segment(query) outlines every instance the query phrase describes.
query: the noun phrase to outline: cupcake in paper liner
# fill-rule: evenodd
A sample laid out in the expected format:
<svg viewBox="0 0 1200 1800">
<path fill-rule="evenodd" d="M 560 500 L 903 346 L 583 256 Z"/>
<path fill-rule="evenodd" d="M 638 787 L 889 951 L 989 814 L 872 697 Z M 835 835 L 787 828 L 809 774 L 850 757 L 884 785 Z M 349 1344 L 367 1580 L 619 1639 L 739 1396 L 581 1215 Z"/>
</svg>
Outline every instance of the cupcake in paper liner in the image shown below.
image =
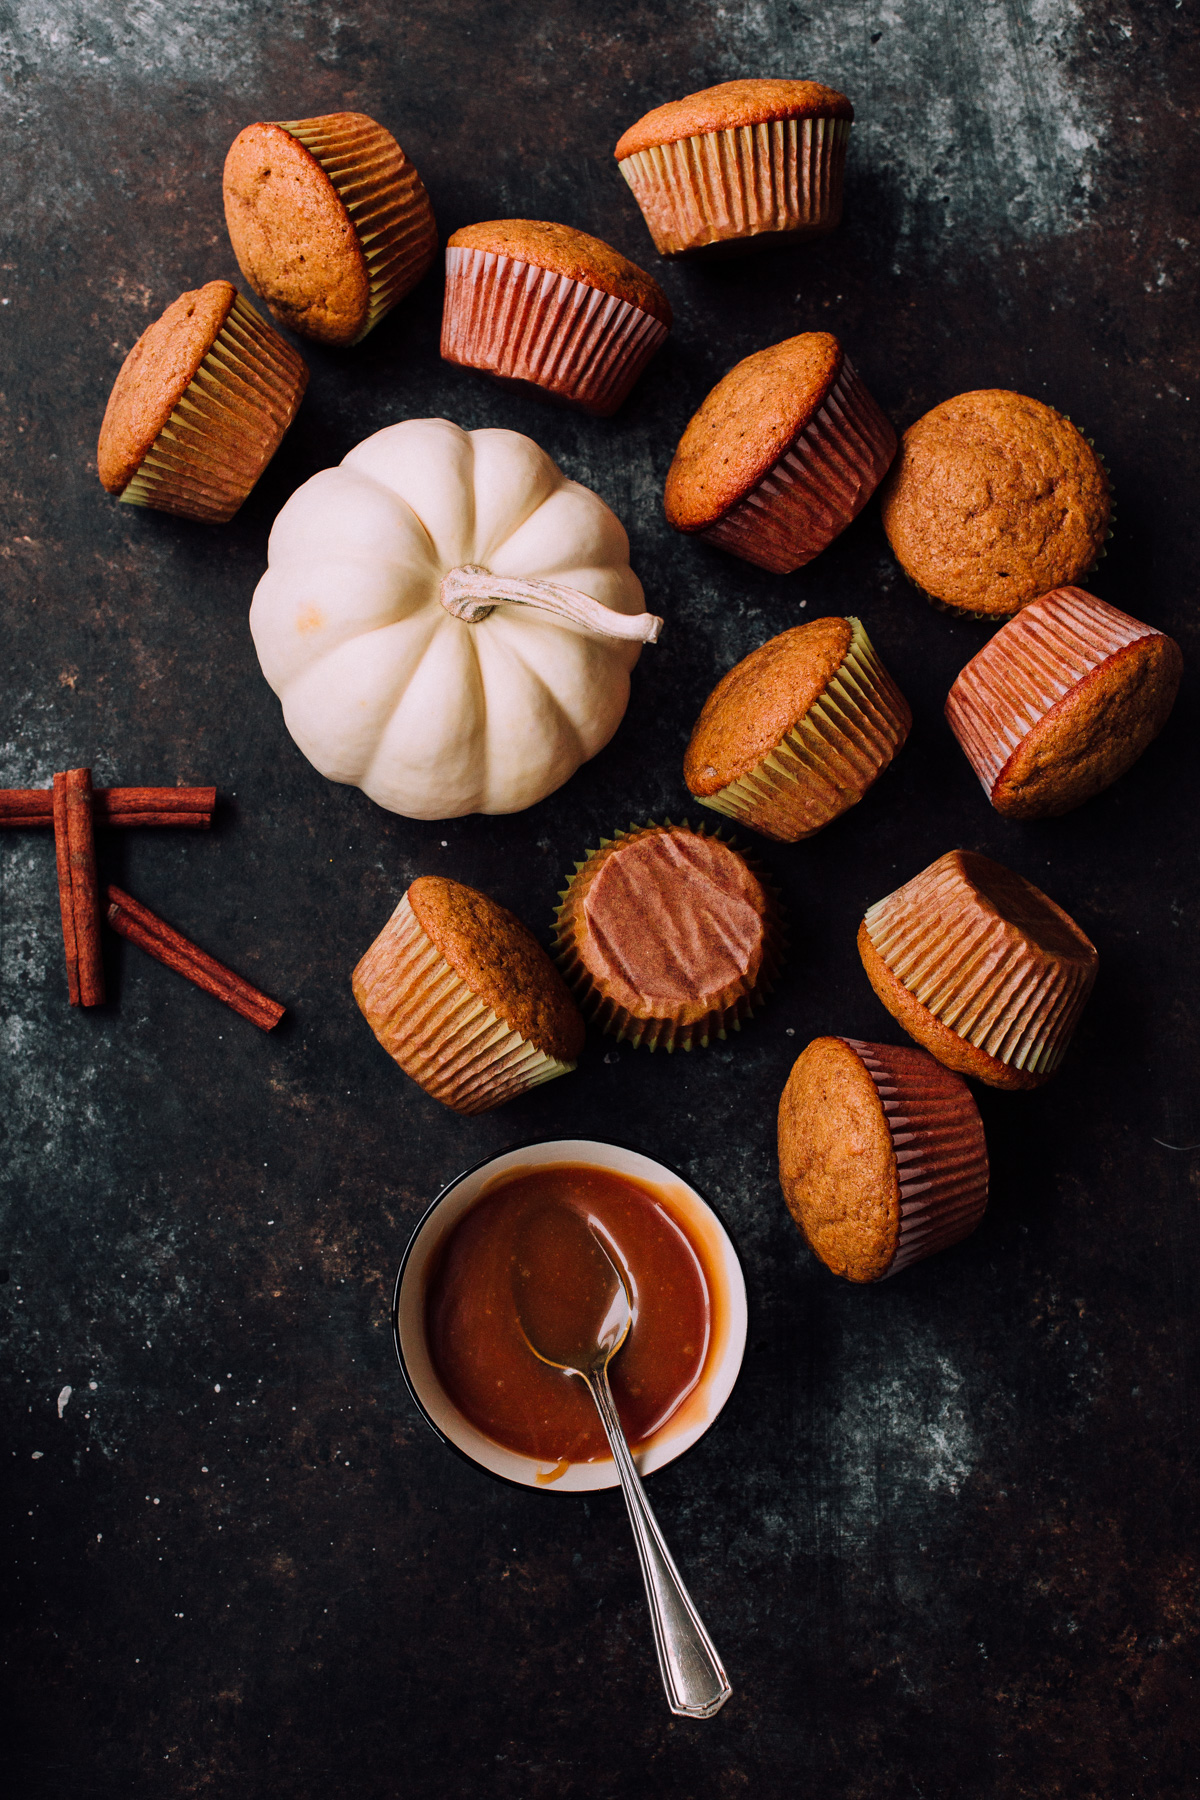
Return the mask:
<svg viewBox="0 0 1200 1800">
<path fill-rule="evenodd" d="M 296 333 L 336 347 L 357 344 L 416 284 L 434 261 L 438 233 L 428 195 L 416 170 L 392 135 L 363 113 L 341 112 L 303 120 L 255 123 L 245 128 L 230 147 L 223 172 L 226 224 L 241 271 L 277 317 Z"/>
<path fill-rule="evenodd" d="M 600 240 L 561 224 L 517 219 L 475 224 L 453 234 L 448 243 L 441 353 L 446 361 L 483 370 L 503 379 L 525 383 L 600 417 L 615 412 L 667 335 L 673 317 L 668 299 L 654 279 Z"/>
<path fill-rule="evenodd" d="M 1163 728 L 1174 704 L 1182 673 L 1182 653 L 1173 639 L 1078 588 L 1067 586 L 1030 603 L 1005 624 L 961 672 L 946 698 L 945 715 L 995 809 L 1007 817 L 1026 819 L 1062 815 L 1111 785 L 1131 766 Z"/>
<path fill-rule="evenodd" d="M 795 1062 L 778 1107 L 779 1178 L 788 1209 L 810 1248 L 832 1272 L 858 1284 L 880 1280 L 968 1236 L 980 1222 L 987 1203 L 989 1164 L 981 1117 L 966 1083 L 921 1050 L 830 1036 L 813 1040 Z"/>
<path fill-rule="evenodd" d="M 181 295 L 139 339 L 123 363 L 109 398 L 98 441 L 97 468 L 103 486 L 123 501 L 205 521 L 225 522 L 237 511 L 277 449 L 298 408 L 308 380 L 308 370 L 299 355 L 263 321 L 227 281 L 216 281 Z"/>
<path fill-rule="evenodd" d="M 903 745 L 912 723 L 909 705 L 878 658 L 859 619 L 832 617 L 812 621 L 771 639 L 728 671 L 706 702 L 685 754 L 684 775 L 689 790 L 703 805 L 788 843 L 812 835 L 859 801 Z"/>
<path fill-rule="evenodd" d="M 660 255 L 675 256 L 690 253 L 724 254 L 822 235 L 837 226 L 842 212 L 843 171 L 854 108 L 845 95 L 815 82 L 769 79 L 732 80 L 654 109 L 626 131 L 614 149 L 618 166 L 638 202 Z"/>
<path fill-rule="evenodd" d="M 749 863 L 720 836 L 669 823 L 638 826 L 607 841 L 578 864 L 557 912 L 556 954 L 588 1017 L 609 1035 L 654 1049 L 689 1049 L 738 1028 L 777 971 L 781 949 L 781 924 L 776 900 Z"/>
<path fill-rule="evenodd" d="M 954 849 L 867 911 L 858 935 L 859 953 L 876 994 L 901 1026 L 945 1066 L 999 1088 L 1018 1089 L 1039 1086 L 1058 1068 L 1095 980 L 1098 960 L 1095 948 L 1069 915 L 1035 886 L 999 864 L 977 853 Z"/>
<path fill-rule="evenodd" d="M 435 1099 L 463 1114 L 474 1114 L 498 1106 L 530 1088 L 573 1070 L 584 1041 L 584 1023 L 552 961 L 514 914 L 476 890 L 444 878 L 423 877 L 413 882 L 388 922 L 352 973 L 353 996 L 379 1041 L 403 1070 Z"/>
<path fill-rule="evenodd" d="M 896 449 L 896 434 L 831 333 L 805 333 L 747 357 L 718 382 L 684 432 L 667 476 L 663 503 L 669 523 L 778 574 L 791 572 L 813 560 L 859 514 L 886 473 Z"/>
<path fill-rule="evenodd" d="M 938 605 L 973 617 L 1007 617 L 1046 593 L 1076 581 L 1095 565 L 1111 532 L 1112 494 L 1104 461 L 1070 419 L 1042 401 L 1005 390 L 979 390 L 942 402 L 907 429 L 881 497 L 883 523 L 891 546 L 908 579 Z"/>
</svg>

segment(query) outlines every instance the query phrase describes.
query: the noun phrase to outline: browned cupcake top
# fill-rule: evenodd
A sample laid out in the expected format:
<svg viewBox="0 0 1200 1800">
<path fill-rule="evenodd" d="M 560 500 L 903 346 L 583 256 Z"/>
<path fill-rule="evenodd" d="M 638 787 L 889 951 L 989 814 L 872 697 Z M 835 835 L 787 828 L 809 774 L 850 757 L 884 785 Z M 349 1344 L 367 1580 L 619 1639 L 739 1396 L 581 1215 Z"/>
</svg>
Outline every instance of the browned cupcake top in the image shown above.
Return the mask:
<svg viewBox="0 0 1200 1800">
<path fill-rule="evenodd" d="M 458 230 L 449 238 L 447 248 L 473 249 L 507 256 L 559 274 L 625 301 L 671 326 L 672 310 L 666 295 L 654 278 L 603 241 L 577 229 L 551 222 L 508 218 L 475 224 Z"/>
<path fill-rule="evenodd" d="M 853 1281 L 870 1283 L 886 1274 L 895 1255 L 900 1225 L 900 1192 L 893 1141 L 877 1086 L 861 1057 L 840 1037 L 822 1037 L 811 1042 L 794 1064 L 780 1102 L 778 1122 L 780 1181 L 788 1208 L 811 1248 L 831 1270 Z M 918 1051 L 906 1054 L 925 1061 Z"/>
<path fill-rule="evenodd" d="M 844 356 L 836 338 L 825 332 L 804 333 L 744 358 L 715 386 L 685 429 L 667 476 L 664 501 L 668 521 L 681 532 L 698 531 L 710 525 L 750 492 L 775 464 L 820 408 L 841 373 Z"/>
<path fill-rule="evenodd" d="M 618 141 L 614 154 L 620 161 L 642 150 L 699 134 L 781 119 L 820 116 L 854 120 L 853 106 L 846 95 L 815 82 L 756 77 L 725 82 L 655 108 L 630 127 Z"/>
<path fill-rule="evenodd" d="M 109 399 L 99 435 L 97 458 L 99 478 L 107 491 L 120 494 L 130 482 L 222 329 L 237 296 L 232 283 L 215 280 L 198 289 L 185 292 L 143 333 L 122 364 Z"/>
<path fill-rule="evenodd" d="M 774 637 L 732 668 L 709 695 L 685 753 L 684 776 L 690 792 L 706 798 L 755 768 L 808 712 L 841 666 L 854 634 L 846 618 L 831 617 L 811 621 Z"/>
<path fill-rule="evenodd" d="M 527 928 L 510 911 L 475 889 L 442 877 L 420 877 L 408 888 L 408 901 L 422 930 L 467 986 L 519 1035 L 559 1061 L 574 1061 L 582 1051 L 585 1033 L 583 1021 L 558 970 Z"/>
<path fill-rule="evenodd" d="M 295 331 L 338 345 L 353 343 L 366 322 L 371 297 L 366 259 L 348 211 L 315 156 L 280 124 L 260 121 L 243 129 L 229 150 L 224 169 L 225 212 L 230 238 L 243 274 L 281 320 Z"/>
<path fill-rule="evenodd" d="M 654 826 L 620 839 L 593 858 L 575 918 L 573 945 L 587 971 L 602 993 L 636 1017 L 669 1015 L 715 1004 L 736 984 L 756 981 L 763 963 L 768 899 L 761 882 L 738 853 L 721 841 L 680 826 Z"/>
<path fill-rule="evenodd" d="M 943 402 L 909 427 L 882 493 L 883 522 L 893 550 L 910 578 L 937 600 L 969 612 L 1004 615 L 1059 586 L 1071 584 L 1092 565 L 1107 533 L 1111 513 L 1110 488 L 1102 463 L 1073 423 L 1046 403 L 1006 390 L 979 390 Z"/>
</svg>

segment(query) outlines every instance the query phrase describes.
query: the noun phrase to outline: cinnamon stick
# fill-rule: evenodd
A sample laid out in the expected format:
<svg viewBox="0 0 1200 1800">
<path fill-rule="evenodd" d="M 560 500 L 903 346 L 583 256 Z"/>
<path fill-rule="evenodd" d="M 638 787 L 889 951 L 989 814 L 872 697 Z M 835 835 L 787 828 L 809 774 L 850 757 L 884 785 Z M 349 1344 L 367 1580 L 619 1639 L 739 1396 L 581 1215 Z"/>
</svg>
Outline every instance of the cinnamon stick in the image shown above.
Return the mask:
<svg viewBox="0 0 1200 1800">
<path fill-rule="evenodd" d="M 210 827 L 216 800 L 216 787 L 179 788 L 157 787 L 93 788 L 93 815 L 96 826 L 113 827 L 150 826 Z M 0 789 L 0 828 L 29 828 L 54 824 L 54 798 L 52 789 Z"/>
<path fill-rule="evenodd" d="M 110 885 L 105 890 L 106 916 L 113 929 L 197 986 L 217 998 L 264 1031 L 272 1029 L 283 1016 L 285 1008 L 242 977 L 199 948 L 118 887 Z"/>
<path fill-rule="evenodd" d="M 55 774 L 52 794 L 57 873 L 65 953 L 69 1003 L 73 1006 L 80 1005 L 80 998 L 67 825 L 65 774 Z"/>
<path fill-rule="evenodd" d="M 102 1004 L 105 997 L 100 935 L 101 922 L 93 824 L 91 773 L 87 768 L 67 771 L 63 778 L 65 825 L 78 978 L 78 1003 L 85 1007 Z M 56 832 L 56 851 L 60 834 Z"/>
</svg>

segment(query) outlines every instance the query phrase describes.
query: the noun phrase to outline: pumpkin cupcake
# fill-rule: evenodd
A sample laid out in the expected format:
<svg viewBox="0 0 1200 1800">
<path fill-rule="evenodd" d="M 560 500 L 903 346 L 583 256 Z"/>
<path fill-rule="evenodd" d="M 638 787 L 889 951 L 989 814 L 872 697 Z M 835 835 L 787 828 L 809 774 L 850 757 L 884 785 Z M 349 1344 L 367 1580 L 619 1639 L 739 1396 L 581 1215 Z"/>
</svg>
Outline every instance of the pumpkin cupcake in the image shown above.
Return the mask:
<svg viewBox="0 0 1200 1800">
<path fill-rule="evenodd" d="M 781 935 L 777 904 L 748 862 L 719 837 L 671 823 L 633 828 L 607 841 L 578 864 L 557 911 L 557 959 L 587 1013 L 607 1034 L 650 1048 L 687 1049 L 738 1028 L 778 967 Z"/>
<path fill-rule="evenodd" d="M 810 1248 L 832 1272 L 858 1284 L 878 1281 L 968 1236 L 981 1221 L 987 1202 L 989 1167 L 982 1122 L 967 1083 L 920 1050 L 830 1036 L 813 1040 L 796 1061 L 782 1095 L 778 1117 L 779 1178 L 788 1209 Z"/>
<path fill-rule="evenodd" d="M 1068 915 L 1034 885 L 980 854 L 956 849 L 940 858 L 919 875 L 868 909 L 857 938 L 860 956 L 876 994 L 902 1027 L 946 1066 L 1000 1088 L 1021 1089 L 1041 1085 L 1058 1067 L 1096 977 L 1096 948 Z"/>
<path fill-rule="evenodd" d="M 415 286 L 434 260 L 438 234 L 430 202 L 420 177 L 392 135 L 363 113 L 341 112 L 303 120 L 253 123 L 240 133 L 228 152 L 224 172 L 225 215 L 230 238 L 242 273 L 279 319 L 298 334 L 338 347 L 356 344 Z"/>
<path fill-rule="evenodd" d="M 1182 673 L 1182 654 L 1174 640 L 1076 587 L 1065 587 L 1032 602 L 998 632 L 959 674 L 946 701 L 945 715 L 997 812 L 1022 819 L 1061 815 L 1115 782 L 1138 758 L 1164 726 L 1174 704 Z"/>
<path fill-rule="evenodd" d="M 707 700 L 687 748 L 683 771 L 689 791 L 703 804 L 786 843 L 810 836 L 857 802 L 897 753 L 912 726 L 909 706 L 882 665 L 859 619 L 834 617 L 811 621 L 771 639 L 729 670 Z"/>
<path fill-rule="evenodd" d="M 567 226 L 549 222 L 513 219 L 476 224 L 459 230 L 448 240 L 441 354 L 445 360 L 532 385 L 601 417 L 615 412 L 667 335 L 673 317 L 668 299 L 654 279 L 601 240 Z"/>
<path fill-rule="evenodd" d="M 907 430 L 881 499 L 884 526 L 891 546 L 910 581 L 948 609 L 984 617 L 1011 615 L 1042 594 L 1074 582 L 1095 564 L 1110 533 L 1111 493 L 1103 462 L 1070 419 L 1043 402 L 1005 390 L 979 390 L 940 403 Z"/>
<path fill-rule="evenodd" d="M 894 430 L 831 333 L 805 333 L 746 357 L 717 384 L 684 431 L 667 477 L 664 500 L 667 521 L 678 531 L 695 534 L 775 573 L 789 573 L 813 560 L 858 515 L 885 474 L 897 447 Z"/>
<path fill-rule="evenodd" d="M 308 370 L 297 353 L 268 326 L 227 281 L 216 281 L 181 295 L 139 339 L 122 364 L 110 396 L 99 435 L 96 464 L 102 485 L 125 502 L 211 522 L 225 522 L 237 511 L 277 449 L 298 408 L 308 380 Z"/>
<path fill-rule="evenodd" d="M 474 1114 L 498 1106 L 528 1089 L 574 1069 L 584 1041 L 584 1024 L 556 968 L 525 926 L 512 913 L 475 889 L 441 877 L 422 877 L 413 882 L 387 924 L 352 973 L 355 999 L 382 1046 L 429 1095 L 462 1114 Z"/>
<path fill-rule="evenodd" d="M 854 107 L 842 93 L 812 81 L 751 79 L 726 82 L 654 109 L 626 131 L 614 149 L 619 168 L 633 192 L 660 253 L 670 256 L 699 251 L 728 252 L 821 235 L 833 229 L 841 218 L 843 171 Z"/>
</svg>

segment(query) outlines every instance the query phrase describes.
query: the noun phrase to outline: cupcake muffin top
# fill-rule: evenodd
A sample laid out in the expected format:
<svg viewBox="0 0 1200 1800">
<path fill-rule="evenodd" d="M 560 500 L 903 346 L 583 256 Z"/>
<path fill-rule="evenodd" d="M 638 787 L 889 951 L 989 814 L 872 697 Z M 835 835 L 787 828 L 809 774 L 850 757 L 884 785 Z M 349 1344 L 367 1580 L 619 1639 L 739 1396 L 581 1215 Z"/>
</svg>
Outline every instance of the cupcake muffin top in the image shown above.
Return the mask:
<svg viewBox="0 0 1200 1800">
<path fill-rule="evenodd" d="M 623 300 L 670 326 L 673 314 L 668 298 L 657 282 L 646 272 L 603 241 L 577 229 L 547 221 L 504 219 L 475 224 L 458 230 L 448 239 L 447 248 L 473 249 L 504 256 L 542 268 Z"/>
<path fill-rule="evenodd" d="M 351 345 L 366 324 L 371 297 L 367 261 L 348 211 L 316 157 L 281 124 L 260 121 L 245 128 L 230 147 L 224 167 L 225 214 L 231 242 L 244 275 L 284 324 L 295 331 L 337 345 Z"/>
<path fill-rule="evenodd" d="M 815 620 L 775 636 L 737 664 L 722 678 L 704 705 L 685 754 L 684 777 L 690 792 L 706 798 L 754 769 L 811 708 L 842 665 L 854 634 L 846 618 L 831 617 Z"/>
<path fill-rule="evenodd" d="M 654 108 L 626 131 L 616 145 L 614 155 L 619 161 L 648 148 L 705 133 L 780 119 L 820 116 L 853 120 L 854 114 L 850 100 L 838 91 L 815 82 L 768 78 L 751 78 L 725 82 Z"/>
<path fill-rule="evenodd" d="M 883 523 L 893 550 L 911 580 L 936 599 L 959 610 L 986 615 L 1009 615 L 1034 598 L 1074 581 L 1092 565 L 1108 532 L 1111 510 L 1109 482 L 1100 459 L 1070 420 L 1045 403 L 1007 390 L 979 390 L 943 402 L 909 427 L 882 493 Z"/>
<path fill-rule="evenodd" d="M 120 495 L 132 479 L 220 333 L 237 298 L 237 291 L 228 281 L 213 281 L 198 289 L 185 292 L 141 335 L 121 367 L 107 405 L 98 441 L 97 464 L 100 481 L 107 491 Z"/>
<path fill-rule="evenodd" d="M 526 927 L 508 910 L 474 888 L 440 877 L 420 877 L 412 883 L 406 896 L 419 926 L 462 981 L 511 1028 L 546 1054 L 562 1062 L 575 1062 L 584 1046 L 585 1024 L 556 967 Z"/>
<path fill-rule="evenodd" d="M 715 386 L 685 429 L 667 476 L 664 498 L 667 519 L 676 530 L 693 533 L 709 526 L 757 486 L 819 410 L 841 373 L 845 357 L 836 338 L 823 331 L 799 335 L 744 358 Z"/>
</svg>

